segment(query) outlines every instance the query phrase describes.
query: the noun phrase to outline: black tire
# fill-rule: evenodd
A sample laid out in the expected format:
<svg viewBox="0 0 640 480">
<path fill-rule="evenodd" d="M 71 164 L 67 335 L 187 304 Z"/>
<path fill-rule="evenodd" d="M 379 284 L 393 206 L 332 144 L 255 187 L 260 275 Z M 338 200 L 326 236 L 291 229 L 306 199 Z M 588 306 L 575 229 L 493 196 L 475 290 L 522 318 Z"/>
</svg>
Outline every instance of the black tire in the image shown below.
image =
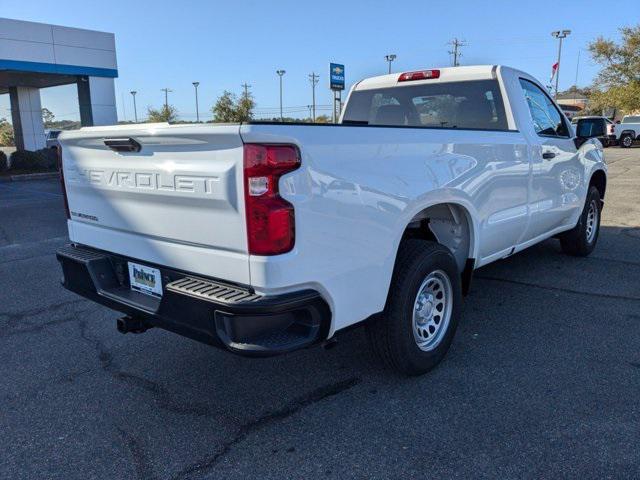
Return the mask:
<svg viewBox="0 0 640 480">
<path fill-rule="evenodd" d="M 633 137 L 629 134 L 626 134 L 621 136 L 619 143 L 622 148 L 629 148 L 633 145 L 634 141 Z"/>
<path fill-rule="evenodd" d="M 590 186 L 583 210 L 576 226 L 571 230 L 560 235 L 560 241 L 562 249 L 565 253 L 576 256 L 587 256 L 594 250 L 599 236 L 602 205 L 600 194 L 598 190 L 595 186 Z M 596 205 L 595 218 L 593 222 L 589 221 L 590 209 L 592 205 Z M 589 225 L 591 223 L 591 228 L 595 228 L 595 233 L 590 233 Z"/>
<path fill-rule="evenodd" d="M 367 325 L 367 334 L 374 350 L 385 364 L 399 372 L 408 375 L 421 375 L 432 369 L 442 360 L 449 348 L 458 324 L 462 299 L 460 274 L 454 257 L 448 249 L 436 243 L 417 239 L 408 239 L 401 242 L 385 308 L 382 314 Z M 415 302 L 423 282 L 431 274 L 448 277 L 449 282 L 450 304 L 442 310 L 451 309 L 447 324 L 441 315 L 442 328 L 437 333 L 438 343 L 434 344 L 432 349 L 426 351 L 420 348 L 414 336 L 413 315 Z M 435 317 L 439 316 L 436 311 L 430 308 Z"/>
</svg>

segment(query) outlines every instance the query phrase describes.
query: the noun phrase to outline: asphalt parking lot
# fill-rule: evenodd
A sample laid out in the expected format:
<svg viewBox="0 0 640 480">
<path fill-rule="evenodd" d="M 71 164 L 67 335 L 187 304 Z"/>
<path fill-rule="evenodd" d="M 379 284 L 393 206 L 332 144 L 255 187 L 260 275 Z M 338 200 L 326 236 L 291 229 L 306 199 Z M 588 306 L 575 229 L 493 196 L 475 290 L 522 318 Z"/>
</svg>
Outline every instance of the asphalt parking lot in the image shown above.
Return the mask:
<svg viewBox="0 0 640 480">
<path fill-rule="evenodd" d="M 640 465 L 640 150 L 606 149 L 610 172 L 601 236 L 595 253 L 587 259 L 563 256 L 554 239 L 476 272 L 473 289 L 465 302 L 462 322 L 445 363 L 421 378 L 401 378 L 377 365 L 359 328 L 341 336 L 334 350 L 315 348 L 276 358 L 247 360 L 154 328 L 143 335 L 120 335 L 115 328 L 116 313 L 66 292 L 59 284 L 60 272 L 54 253 L 67 239 L 60 192 L 56 180 L 0 184 L 0 478 L 112 479 L 297 478 L 637 478 Z"/>
</svg>

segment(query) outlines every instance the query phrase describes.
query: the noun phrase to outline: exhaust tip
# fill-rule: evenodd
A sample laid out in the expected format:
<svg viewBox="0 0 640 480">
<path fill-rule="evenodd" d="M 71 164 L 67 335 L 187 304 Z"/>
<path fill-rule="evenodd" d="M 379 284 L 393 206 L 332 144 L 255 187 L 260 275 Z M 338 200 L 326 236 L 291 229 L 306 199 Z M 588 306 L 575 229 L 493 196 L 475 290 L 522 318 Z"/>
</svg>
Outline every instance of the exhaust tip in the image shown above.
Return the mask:
<svg viewBox="0 0 640 480">
<path fill-rule="evenodd" d="M 125 334 L 128 332 L 125 320 L 125 318 L 119 318 L 118 320 L 117 318 L 116 325 L 117 329 L 120 333 Z"/>
<path fill-rule="evenodd" d="M 119 332 L 123 334 L 130 333 L 143 333 L 153 326 L 142 319 L 128 316 L 120 317 L 116 322 L 116 327 Z"/>
</svg>

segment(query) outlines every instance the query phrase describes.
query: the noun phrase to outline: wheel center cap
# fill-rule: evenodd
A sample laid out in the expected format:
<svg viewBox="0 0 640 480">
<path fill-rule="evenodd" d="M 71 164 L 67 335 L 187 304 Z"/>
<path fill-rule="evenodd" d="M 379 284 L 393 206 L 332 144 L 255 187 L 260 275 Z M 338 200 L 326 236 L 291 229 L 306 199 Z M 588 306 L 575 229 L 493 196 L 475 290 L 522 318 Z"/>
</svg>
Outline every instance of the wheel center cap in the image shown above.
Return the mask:
<svg viewBox="0 0 640 480">
<path fill-rule="evenodd" d="M 428 319 L 431 317 L 433 309 L 433 305 L 432 301 L 428 300 L 423 304 L 423 305 L 420 310 L 420 316 L 424 319 Z"/>
</svg>

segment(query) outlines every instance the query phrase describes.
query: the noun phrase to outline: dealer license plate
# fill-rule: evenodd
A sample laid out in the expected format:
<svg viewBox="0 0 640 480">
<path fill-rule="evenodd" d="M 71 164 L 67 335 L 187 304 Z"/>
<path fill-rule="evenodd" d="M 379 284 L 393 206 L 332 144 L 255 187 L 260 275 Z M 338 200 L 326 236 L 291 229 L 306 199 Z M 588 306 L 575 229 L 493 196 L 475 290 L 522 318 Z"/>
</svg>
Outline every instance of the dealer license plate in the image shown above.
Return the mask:
<svg viewBox="0 0 640 480">
<path fill-rule="evenodd" d="M 129 273 L 131 289 L 138 291 L 142 293 L 158 297 L 162 296 L 161 270 L 136 263 L 128 262 Z"/>
</svg>

